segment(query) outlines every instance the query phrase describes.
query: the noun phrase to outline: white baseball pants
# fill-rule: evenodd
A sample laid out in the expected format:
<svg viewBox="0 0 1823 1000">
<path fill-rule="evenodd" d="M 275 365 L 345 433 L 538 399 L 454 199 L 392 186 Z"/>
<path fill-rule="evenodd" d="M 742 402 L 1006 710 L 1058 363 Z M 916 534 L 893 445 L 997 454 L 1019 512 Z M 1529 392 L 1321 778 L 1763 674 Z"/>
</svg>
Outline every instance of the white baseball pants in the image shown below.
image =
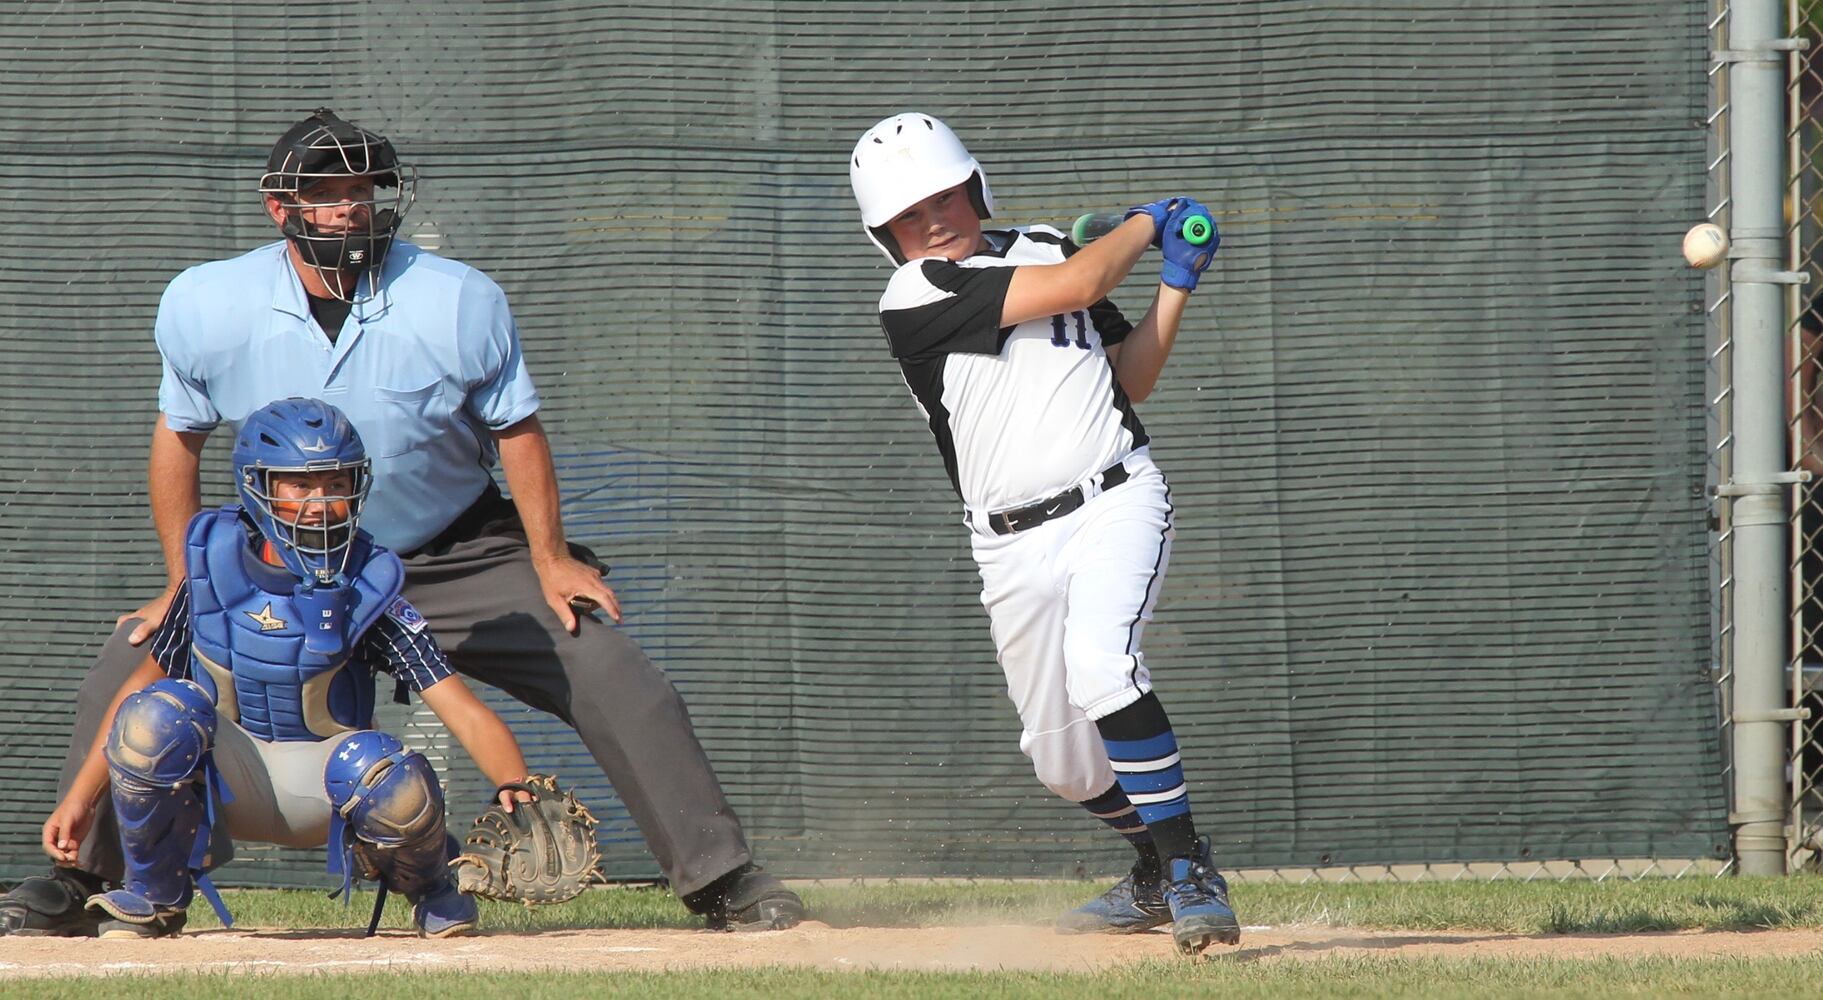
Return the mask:
<svg viewBox="0 0 1823 1000">
<path fill-rule="evenodd" d="M 1167 567 L 1174 531 L 1168 487 L 1162 474 L 1143 448 L 1125 459 L 1129 480 L 1102 493 L 1095 478 L 1083 485 L 1089 499 L 1074 512 L 1013 534 L 995 535 L 982 515 L 970 515 L 972 548 L 983 583 L 981 599 L 990 616 L 993 637 L 1011 698 L 1022 721 L 1021 750 L 1031 759 L 1039 780 L 1061 797 L 1079 803 L 1106 791 L 1116 781 L 1095 721 L 1131 704 L 1152 689 L 1140 644 L 1145 623 L 1151 619 Z"/>
</svg>

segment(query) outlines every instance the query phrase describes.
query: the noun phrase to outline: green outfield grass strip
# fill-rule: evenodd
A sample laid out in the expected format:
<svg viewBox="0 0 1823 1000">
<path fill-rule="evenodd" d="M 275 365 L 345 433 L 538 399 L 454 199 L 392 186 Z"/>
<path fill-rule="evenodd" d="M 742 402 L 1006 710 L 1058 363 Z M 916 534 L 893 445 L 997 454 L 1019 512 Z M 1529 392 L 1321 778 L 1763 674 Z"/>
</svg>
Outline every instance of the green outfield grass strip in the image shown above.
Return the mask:
<svg viewBox="0 0 1823 1000">
<path fill-rule="evenodd" d="M 1797 877 L 1781 879 L 1736 878 L 1594 882 L 1497 882 L 1238 885 L 1232 896 L 1244 924 L 1521 933 L 1612 933 L 1696 929 L 1734 930 L 1823 927 L 1823 878 Z M 1048 924 L 1057 914 L 1095 896 L 1104 884 L 1067 882 L 984 882 L 969 884 L 812 885 L 801 890 L 815 917 L 835 926 L 904 927 L 989 923 Z M 651 889 L 602 888 L 564 904 L 533 909 L 484 902 L 483 927 L 496 930 L 583 928 L 693 928 L 702 924 L 668 893 Z M 338 928 L 365 926 L 372 896 L 360 893 L 347 908 L 315 891 L 235 890 L 225 894 L 238 921 L 253 927 Z M 401 900 L 389 905 L 383 926 L 404 928 L 408 909 Z M 193 930 L 219 926 L 206 905 L 189 911 Z"/>
<path fill-rule="evenodd" d="M 387 1000 L 566 999 L 601 996 L 670 1000 L 840 996 L 845 1000 L 891 1000 L 934 997 L 1021 998 L 1219 997 L 1223 1000 L 1291 998 L 1470 997 L 1500 999 L 1526 997 L 1813 997 L 1823 977 L 1823 956 L 1790 959 L 1478 960 L 1341 958 L 1318 961 L 1234 962 L 1149 961 L 1099 974 L 835 972 L 773 968 L 645 973 L 462 972 L 317 974 L 290 976 L 222 973 L 0 981 L 0 993 L 44 1000 L 89 1000 L 106 995 L 141 1000 L 194 1000 L 198 997 L 284 997 L 288 1000 L 345 1000 L 350 997 L 383 997 Z"/>
</svg>

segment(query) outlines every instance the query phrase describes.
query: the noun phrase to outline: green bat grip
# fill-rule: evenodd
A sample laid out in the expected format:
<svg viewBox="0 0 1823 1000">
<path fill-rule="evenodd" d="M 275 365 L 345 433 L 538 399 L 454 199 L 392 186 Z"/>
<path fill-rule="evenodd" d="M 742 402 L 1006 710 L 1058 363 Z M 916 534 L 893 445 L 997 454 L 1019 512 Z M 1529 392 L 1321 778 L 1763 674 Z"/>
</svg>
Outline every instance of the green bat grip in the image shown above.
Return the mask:
<svg viewBox="0 0 1823 1000">
<path fill-rule="evenodd" d="M 1200 214 L 1184 219 L 1182 225 L 1181 234 L 1185 241 L 1193 245 L 1200 246 L 1209 242 L 1214 235 L 1214 227 L 1212 221 L 1206 216 Z"/>
</svg>

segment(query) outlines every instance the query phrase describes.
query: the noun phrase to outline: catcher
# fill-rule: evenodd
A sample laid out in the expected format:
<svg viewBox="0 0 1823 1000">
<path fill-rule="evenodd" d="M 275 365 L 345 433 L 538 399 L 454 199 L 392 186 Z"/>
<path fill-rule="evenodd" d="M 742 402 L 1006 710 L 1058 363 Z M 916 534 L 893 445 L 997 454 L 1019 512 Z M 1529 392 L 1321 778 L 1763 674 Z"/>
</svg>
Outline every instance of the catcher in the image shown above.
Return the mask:
<svg viewBox="0 0 1823 1000">
<path fill-rule="evenodd" d="M 446 831 L 441 787 L 429 760 L 388 734 L 372 730 L 376 669 L 394 675 L 398 699 L 415 689 L 500 789 L 498 810 L 524 811 L 533 795 L 520 749 L 507 726 L 457 678 L 415 609 L 400 596 L 401 562 L 357 527 L 370 476 L 362 439 L 339 409 L 319 401 L 294 397 L 253 412 L 239 430 L 232 456 L 240 502 L 197 514 L 186 528 L 186 578 L 151 644 L 151 654 L 118 692 L 74 783 L 43 827 L 43 847 L 56 863 L 73 864 L 103 792 L 112 796 L 127 867 L 123 885 L 88 898 L 103 937 L 161 937 L 180 933 L 194 892 L 200 889 L 228 925 L 232 922 L 204 873 L 229 860 L 234 839 L 296 847 L 329 846 L 328 869 L 347 888 L 354 877 L 379 879 L 375 926 L 389 889 L 407 896 L 420 935 L 445 938 L 474 930 L 478 909 L 449 868 L 457 847 Z"/>
</svg>

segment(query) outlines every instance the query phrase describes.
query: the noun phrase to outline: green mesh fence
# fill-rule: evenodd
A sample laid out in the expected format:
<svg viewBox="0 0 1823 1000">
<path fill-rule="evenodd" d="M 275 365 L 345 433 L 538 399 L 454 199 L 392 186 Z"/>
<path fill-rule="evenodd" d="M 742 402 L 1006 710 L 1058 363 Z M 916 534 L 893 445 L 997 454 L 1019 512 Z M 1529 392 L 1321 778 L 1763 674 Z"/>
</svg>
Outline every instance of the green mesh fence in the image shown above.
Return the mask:
<svg viewBox="0 0 1823 1000">
<path fill-rule="evenodd" d="M 948 119 L 986 166 L 1008 222 L 1043 222 L 1185 191 L 1216 207 L 1225 243 L 1144 416 L 1179 509 L 1179 540 L 1147 656 L 1180 736 L 1198 818 L 1228 867 L 1715 855 L 1728 849 L 1708 652 L 1702 286 L 1675 250 L 1703 203 L 1706 19 L 1702 2 L 1398 2 L 498 4 L 0 3 L 0 462 L 0 753 L 19 806 L 0 819 L 0 877 L 32 873 L 80 678 L 114 619 L 154 591 L 162 575 L 142 491 L 158 368 L 149 330 L 162 284 L 184 267 L 271 239 L 253 189 L 271 139 L 318 103 L 389 134 L 423 176 L 407 236 L 489 271 L 511 295 L 559 457 L 569 530 L 613 562 L 627 626 L 674 678 L 762 857 L 787 875 L 1057 874 L 1122 868 L 1121 842 L 1039 787 L 1019 753 L 953 495 L 872 315 L 888 269 L 861 234 L 843 166 L 855 136 L 885 114 L 913 107 Z M 537 768 L 556 770 L 599 806 L 612 875 L 654 873 L 636 833 L 572 733 L 497 697 Z M 226 882 L 321 883 L 316 856 L 256 849 L 221 874 Z M 460 759 L 446 766 L 458 817 L 482 801 L 481 777 Z M 447 740 L 419 714 L 386 718 L 440 758 Z M 1115 300 L 1142 309 L 1153 275 L 1144 265 Z M 228 500 L 220 448 L 211 448 L 206 500 Z"/>
</svg>

